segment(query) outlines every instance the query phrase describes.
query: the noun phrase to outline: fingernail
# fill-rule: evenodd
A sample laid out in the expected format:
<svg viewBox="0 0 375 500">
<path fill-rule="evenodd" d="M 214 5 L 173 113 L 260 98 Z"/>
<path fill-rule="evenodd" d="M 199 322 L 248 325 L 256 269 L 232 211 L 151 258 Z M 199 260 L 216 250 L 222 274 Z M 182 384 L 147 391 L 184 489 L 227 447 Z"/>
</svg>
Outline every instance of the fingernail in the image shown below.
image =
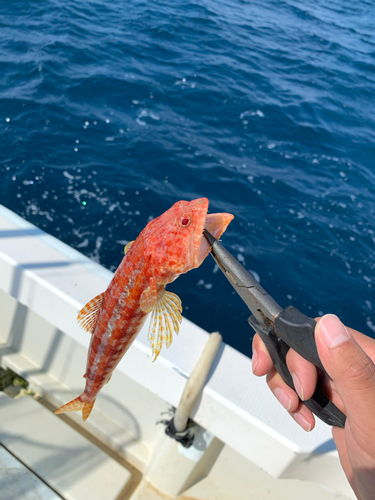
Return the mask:
<svg viewBox="0 0 375 500">
<path fill-rule="evenodd" d="M 288 412 L 291 406 L 291 399 L 288 395 L 283 389 L 279 388 L 275 388 L 274 391 L 273 390 L 275 396 L 280 403 Z"/>
<path fill-rule="evenodd" d="M 297 423 L 307 432 L 310 432 L 311 430 L 311 426 L 307 421 L 303 415 L 299 412 L 292 414 L 292 416 Z"/>
<path fill-rule="evenodd" d="M 319 326 L 321 337 L 323 341 L 327 347 L 332 348 L 337 346 L 341 344 L 350 339 L 350 335 L 348 331 L 338 317 L 332 314 L 328 314 L 323 317 L 320 322 Z"/>
<path fill-rule="evenodd" d="M 258 357 L 257 351 L 254 348 L 252 358 L 252 369 L 253 373 L 254 373 L 259 360 Z"/>
<path fill-rule="evenodd" d="M 294 387 L 299 397 L 303 402 L 304 399 L 304 393 L 303 388 L 296 374 L 293 373 L 292 376 Z"/>
</svg>

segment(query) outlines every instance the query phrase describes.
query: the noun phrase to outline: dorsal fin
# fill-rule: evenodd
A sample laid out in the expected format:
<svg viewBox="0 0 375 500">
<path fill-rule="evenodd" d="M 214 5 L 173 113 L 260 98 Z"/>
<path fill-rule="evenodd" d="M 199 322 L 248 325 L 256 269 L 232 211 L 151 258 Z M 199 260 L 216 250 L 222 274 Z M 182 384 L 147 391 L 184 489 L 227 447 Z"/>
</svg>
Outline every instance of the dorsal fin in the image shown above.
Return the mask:
<svg viewBox="0 0 375 500">
<path fill-rule="evenodd" d="M 181 300 L 176 294 L 163 290 L 159 295 L 156 306 L 152 313 L 149 329 L 148 338 L 150 342 L 154 356 L 153 362 L 155 361 L 160 353 L 163 343 L 165 344 L 167 348 L 171 345 L 173 338 L 173 333 L 178 334 L 181 320 L 182 320 L 181 312 L 182 312 Z"/>
<path fill-rule="evenodd" d="M 105 292 L 101 293 L 89 301 L 80 311 L 77 318 L 78 322 L 83 329 L 90 333 L 93 333 L 103 302 Z"/>
<path fill-rule="evenodd" d="M 124 247 L 124 254 L 126 255 L 129 250 L 131 246 L 134 242 L 134 241 L 135 240 L 131 241 Z"/>
<path fill-rule="evenodd" d="M 148 313 L 152 311 L 155 307 L 158 299 L 157 292 L 156 282 L 154 278 L 150 278 L 149 286 L 142 292 L 140 299 L 140 307 L 143 312 Z"/>
</svg>

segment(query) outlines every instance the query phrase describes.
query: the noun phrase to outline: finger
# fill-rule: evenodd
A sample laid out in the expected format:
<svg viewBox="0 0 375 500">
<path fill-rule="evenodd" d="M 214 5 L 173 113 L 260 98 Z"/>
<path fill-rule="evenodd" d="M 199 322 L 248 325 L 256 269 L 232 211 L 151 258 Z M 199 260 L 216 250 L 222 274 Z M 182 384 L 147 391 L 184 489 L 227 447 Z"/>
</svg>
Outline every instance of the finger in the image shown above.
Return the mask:
<svg viewBox="0 0 375 500">
<path fill-rule="evenodd" d="M 258 376 L 264 376 L 273 369 L 273 364 L 266 347 L 261 339 L 257 333 L 253 339 L 253 346 L 252 367 L 253 373 Z"/>
<path fill-rule="evenodd" d="M 321 379 L 319 383 L 321 388 L 326 395 L 338 409 L 345 414 L 346 414 L 345 406 L 344 405 L 333 381 L 327 376 L 326 376 Z"/>
<path fill-rule="evenodd" d="M 340 397 L 336 387 L 333 381 L 329 377 L 325 377 L 320 380 L 321 387 L 323 391 L 334 404 L 344 413 L 346 413 L 345 407 Z M 353 329 L 347 327 L 347 329 L 361 347 L 371 359 L 375 362 L 375 339 L 367 336 Z M 317 322 L 320 318 L 315 318 Z M 306 397 L 306 391 L 305 394 Z"/>
<path fill-rule="evenodd" d="M 306 432 L 310 432 L 315 426 L 315 418 L 311 411 L 310 411 L 301 401 L 299 406 L 295 412 L 290 412 L 290 413 L 292 417 Z"/>
<path fill-rule="evenodd" d="M 278 373 L 274 368 L 267 374 L 267 383 L 272 392 L 280 403 L 290 414 L 295 421 L 306 431 L 312 430 L 315 424 L 315 419 L 311 411 L 301 403 L 295 391 L 288 386 L 282 379 Z"/>
<path fill-rule="evenodd" d="M 293 378 L 293 382 L 299 397 L 303 400 L 309 399 L 314 393 L 317 381 L 317 371 L 313 364 L 303 358 L 293 350 L 291 348 L 286 357 L 288 368 Z M 266 375 L 273 367 L 272 361 L 264 344 L 257 333 L 253 340 L 253 354 L 252 361 L 253 373 L 258 376 Z"/>
<path fill-rule="evenodd" d="M 340 460 L 340 462 L 345 474 L 346 475 L 351 486 L 354 488 L 353 472 L 348 452 L 346 442 L 345 429 L 340 428 L 336 427 L 332 427 L 332 434 L 336 445 Z"/>
<path fill-rule="evenodd" d="M 297 411 L 300 404 L 300 401 L 295 391 L 288 386 L 282 379 L 278 372 L 273 368 L 267 375 L 266 381 L 270 389 L 275 396 L 285 409 L 290 412 L 293 411 Z"/>
<path fill-rule="evenodd" d="M 324 367 L 334 383 L 345 407 L 345 412 L 350 422 L 350 426 L 353 433 L 366 449 L 369 443 L 369 431 L 375 428 L 375 366 L 373 362 L 356 341 L 353 336 L 335 315 L 327 315 L 318 320 L 315 332 L 315 337 L 319 355 Z"/>
<path fill-rule="evenodd" d="M 289 371 L 292 376 L 295 389 L 301 400 L 306 400 L 311 398 L 315 390 L 317 382 L 317 371 L 314 365 L 300 356 L 297 352 L 292 349 L 287 352 L 286 360 Z"/>
<path fill-rule="evenodd" d="M 290 349 L 287 355 L 287 362 L 288 368 L 292 375 L 294 384 L 299 397 L 303 400 L 310 398 L 314 392 L 317 380 L 317 372 L 315 366 L 303 358 L 294 351 Z M 262 376 L 274 370 L 272 362 L 267 349 L 260 337 L 256 334 L 253 340 L 253 350 L 252 365 L 254 374 L 258 376 Z M 284 383 L 282 385 L 288 388 L 286 393 L 291 393 L 291 389 Z M 286 396 L 282 396 L 284 403 Z M 297 401 L 297 399 L 293 397 L 293 400 Z M 300 380 L 304 381 L 301 384 Z"/>
<path fill-rule="evenodd" d="M 372 360 L 375 364 L 375 341 L 374 339 L 363 334 L 353 329 L 349 328 L 346 329 L 349 331 L 356 341 L 360 346 Z"/>
</svg>

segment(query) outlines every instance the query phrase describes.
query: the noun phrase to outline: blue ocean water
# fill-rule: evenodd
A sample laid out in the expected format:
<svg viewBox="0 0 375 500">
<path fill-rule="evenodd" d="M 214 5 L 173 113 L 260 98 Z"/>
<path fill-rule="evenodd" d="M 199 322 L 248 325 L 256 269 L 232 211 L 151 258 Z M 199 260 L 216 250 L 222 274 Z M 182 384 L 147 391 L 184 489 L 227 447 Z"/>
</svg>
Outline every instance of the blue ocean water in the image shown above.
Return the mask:
<svg viewBox="0 0 375 500">
<path fill-rule="evenodd" d="M 208 196 L 211 212 L 226 211 L 236 215 L 222 241 L 259 280 L 282 306 L 292 304 L 311 316 L 329 312 L 337 313 L 346 323 L 374 337 L 375 239 L 375 15 L 371 1 L 323 0 L 308 2 L 297 0 L 200 0 L 193 1 L 95 0 L 18 1 L 0 3 L 0 203 L 114 271 L 120 262 L 124 245 L 135 238 L 149 220 L 163 212 L 178 200 Z M 246 322 L 248 312 L 209 256 L 202 267 L 181 277 L 168 288 L 182 297 L 184 315 L 209 331 L 220 330 L 226 342 L 250 356 L 252 332 Z"/>
</svg>

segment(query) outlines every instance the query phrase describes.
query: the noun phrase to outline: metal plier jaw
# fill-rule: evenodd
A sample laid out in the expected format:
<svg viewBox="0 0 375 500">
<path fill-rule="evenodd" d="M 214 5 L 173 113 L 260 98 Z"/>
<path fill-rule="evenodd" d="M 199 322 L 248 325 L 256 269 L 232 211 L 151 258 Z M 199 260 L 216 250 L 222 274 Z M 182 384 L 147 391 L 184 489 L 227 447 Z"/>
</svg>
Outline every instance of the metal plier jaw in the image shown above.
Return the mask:
<svg viewBox="0 0 375 500">
<path fill-rule="evenodd" d="M 286 363 L 286 356 L 288 351 L 291 347 L 304 358 L 326 373 L 318 355 L 314 335 L 316 324 L 315 320 L 305 315 L 291 305 L 283 309 L 260 285 L 250 273 L 239 263 L 237 259 L 220 244 L 208 231 L 204 230 L 203 234 L 211 246 L 211 253 L 217 264 L 235 290 L 245 303 L 252 313 L 247 321 L 259 335 L 266 346 L 275 367 L 285 383 L 295 390 L 292 378 Z M 312 398 L 303 402 L 312 412 L 324 422 L 332 426 L 345 427 L 346 417 L 329 399 L 319 386 L 319 381 Z"/>
</svg>

